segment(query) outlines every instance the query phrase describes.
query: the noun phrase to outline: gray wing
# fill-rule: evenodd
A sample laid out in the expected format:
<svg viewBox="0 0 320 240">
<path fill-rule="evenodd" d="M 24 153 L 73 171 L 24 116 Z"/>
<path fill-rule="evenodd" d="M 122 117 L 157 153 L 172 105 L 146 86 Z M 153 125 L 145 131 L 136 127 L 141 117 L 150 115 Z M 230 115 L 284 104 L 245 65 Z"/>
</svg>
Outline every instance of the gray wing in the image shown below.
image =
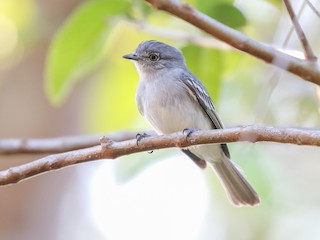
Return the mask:
<svg viewBox="0 0 320 240">
<path fill-rule="evenodd" d="M 194 75 L 190 73 L 188 74 L 182 73 L 180 77 L 181 82 L 184 84 L 187 90 L 197 101 L 207 115 L 210 119 L 212 123 L 212 128 L 215 129 L 222 129 L 223 125 L 218 115 L 210 97 L 208 93 L 203 85 Z M 228 148 L 226 144 L 221 144 L 222 149 L 225 155 L 229 158 L 230 158 L 230 154 Z"/>
<path fill-rule="evenodd" d="M 188 150 L 186 149 L 181 149 L 181 151 L 185 154 L 197 165 L 201 168 L 204 169 L 206 168 L 206 164 L 207 165 L 205 160 L 203 160 Z"/>
</svg>

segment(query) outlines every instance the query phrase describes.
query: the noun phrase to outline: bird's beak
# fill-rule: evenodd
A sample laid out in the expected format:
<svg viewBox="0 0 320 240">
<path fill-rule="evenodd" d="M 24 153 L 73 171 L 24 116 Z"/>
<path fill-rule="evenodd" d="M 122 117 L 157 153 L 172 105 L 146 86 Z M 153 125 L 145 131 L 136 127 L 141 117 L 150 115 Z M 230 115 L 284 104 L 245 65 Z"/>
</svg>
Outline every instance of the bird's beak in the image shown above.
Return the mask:
<svg viewBox="0 0 320 240">
<path fill-rule="evenodd" d="M 138 57 L 140 56 L 135 53 L 129 53 L 131 54 L 127 54 L 123 56 L 123 58 L 133 60 L 139 60 L 140 58 Z"/>
</svg>

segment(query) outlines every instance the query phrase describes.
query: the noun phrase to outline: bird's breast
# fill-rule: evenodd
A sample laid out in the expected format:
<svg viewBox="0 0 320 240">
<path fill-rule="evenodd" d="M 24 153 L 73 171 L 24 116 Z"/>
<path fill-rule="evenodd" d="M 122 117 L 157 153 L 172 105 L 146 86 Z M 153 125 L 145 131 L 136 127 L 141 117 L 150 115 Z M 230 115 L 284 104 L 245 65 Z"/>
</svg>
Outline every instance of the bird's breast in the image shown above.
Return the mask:
<svg viewBox="0 0 320 240">
<path fill-rule="evenodd" d="M 137 100 L 140 112 L 142 113 L 159 134 L 166 134 L 174 132 L 181 131 L 186 128 L 211 129 L 211 123 L 200 106 L 189 94 L 181 82 L 177 81 L 176 82 L 170 81 L 163 81 L 159 84 L 155 81 L 151 82 L 140 82 L 138 87 Z"/>
</svg>

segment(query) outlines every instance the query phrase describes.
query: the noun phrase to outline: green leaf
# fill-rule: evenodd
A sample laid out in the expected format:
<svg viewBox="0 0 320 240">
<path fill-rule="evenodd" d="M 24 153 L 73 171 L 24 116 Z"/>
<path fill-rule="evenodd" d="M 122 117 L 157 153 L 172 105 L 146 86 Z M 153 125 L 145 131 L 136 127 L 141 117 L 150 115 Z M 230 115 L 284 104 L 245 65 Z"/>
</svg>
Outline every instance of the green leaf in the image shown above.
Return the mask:
<svg viewBox="0 0 320 240">
<path fill-rule="evenodd" d="M 71 87 L 77 79 L 90 71 L 101 59 L 103 55 L 103 48 L 109 30 L 108 23 L 109 17 L 117 14 L 123 11 L 128 5 L 127 1 L 113 0 L 95 0 L 86 2 L 77 8 L 71 15 L 60 29 L 54 38 L 49 51 L 46 64 L 45 83 L 48 96 L 51 102 L 56 104 L 61 102 L 65 98 Z"/>
<path fill-rule="evenodd" d="M 209 92 L 213 101 L 216 102 L 218 101 L 221 84 L 222 75 L 224 70 L 223 55 L 220 50 L 212 49 L 208 49 L 202 48 L 198 46 L 193 45 L 189 45 L 183 48 L 182 50 L 187 62 L 188 67 L 191 71 L 193 73 L 202 81 Z"/>
<path fill-rule="evenodd" d="M 215 19 L 229 26 L 234 28 L 238 28 L 243 27 L 246 23 L 246 19 L 242 12 L 237 8 L 231 5 L 225 4 L 220 4 L 213 8 L 212 10 L 212 14 Z"/>
<path fill-rule="evenodd" d="M 192 1 L 196 1 L 195 5 L 197 9 L 198 9 L 203 12 L 205 12 L 211 9 L 220 4 L 233 4 L 234 0 L 194 0 Z"/>
<path fill-rule="evenodd" d="M 232 5 L 232 2 L 229 3 L 216 1 L 206 1 L 206 5 L 202 3 L 197 5 L 199 5 L 199 10 L 213 18 L 218 21 L 233 28 L 239 28 L 245 26 L 246 22 L 247 22 L 245 17 L 241 11 L 237 8 Z"/>
</svg>

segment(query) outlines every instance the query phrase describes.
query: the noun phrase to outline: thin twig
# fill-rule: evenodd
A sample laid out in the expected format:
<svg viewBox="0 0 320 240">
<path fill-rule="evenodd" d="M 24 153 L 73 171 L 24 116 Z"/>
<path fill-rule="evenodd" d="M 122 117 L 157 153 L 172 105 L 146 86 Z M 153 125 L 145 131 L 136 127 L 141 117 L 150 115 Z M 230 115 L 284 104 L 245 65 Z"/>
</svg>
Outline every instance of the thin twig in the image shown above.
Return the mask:
<svg viewBox="0 0 320 240">
<path fill-rule="evenodd" d="M 293 32 L 294 31 L 294 27 L 295 26 L 291 25 L 288 33 L 285 39 L 283 44 L 282 45 L 283 48 L 286 48 Z M 306 1 L 303 1 L 302 5 L 301 6 L 297 15 L 297 18 L 300 19 L 300 17 L 304 10 L 306 5 Z"/>
<path fill-rule="evenodd" d="M 198 11 L 189 4 L 171 0 L 144 0 L 151 4 L 156 8 L 170 13 L 188 22 L 226 43 L 257 58 L 272 64 L 280 68 L 297 75 L 306 80 L 314 83 L 320 86 L 320 66 L 316 63 L 311 63 L 294 57 L 279 51 L 272 47 L 252 39 L 238 31 L 226 26 L 202 13 Z"/>
<path fill-rule="evenodd" d="M 225 143 L 243 141 L 253 142 L 253 143 L 262 141 L 269 142 L 288 143 L 300 145 L 320 146 L 320 130 L 289 128 L 266 127 L 254 126 L 239 127 L 224 129 L 205 131 L 197 131 L 193 133 L 187 138 L 182 132 L 174 133 L 166 135 L 149 137 L 144 138 L 138 143 L 135 139 L 120 142 L 116 142 L 106 137 L 102 138 L 101 142 L 101 146 L 98 146 L 51 155 L 22 165 L 10 168 L 6 170 L 0 171 L 0 185 L 5 185 L 12 184 L 39 174 L 73 165 L 80 163 L 102 159 L 114 159 L 118 157 L 134 153 L 164 148 L 185 148 L 194 145 L 212 143 Z"/>
<path fill-rule="evenodd" d="M 317 58 L 313 52 L 309 43 L 301 26 L 289 0 L 283 0 L 288 12 L 291 19 L 294 27 L 299 39 L 304 51 L 306 59 L 312 61 L 317 61 Z"/>
<path fill-rule="evenodd" d="M 315 14 L 320 18 L 320 13 L 315 7 L 309 0 L 306 1 L 308 5 Z"/>
</svg>

